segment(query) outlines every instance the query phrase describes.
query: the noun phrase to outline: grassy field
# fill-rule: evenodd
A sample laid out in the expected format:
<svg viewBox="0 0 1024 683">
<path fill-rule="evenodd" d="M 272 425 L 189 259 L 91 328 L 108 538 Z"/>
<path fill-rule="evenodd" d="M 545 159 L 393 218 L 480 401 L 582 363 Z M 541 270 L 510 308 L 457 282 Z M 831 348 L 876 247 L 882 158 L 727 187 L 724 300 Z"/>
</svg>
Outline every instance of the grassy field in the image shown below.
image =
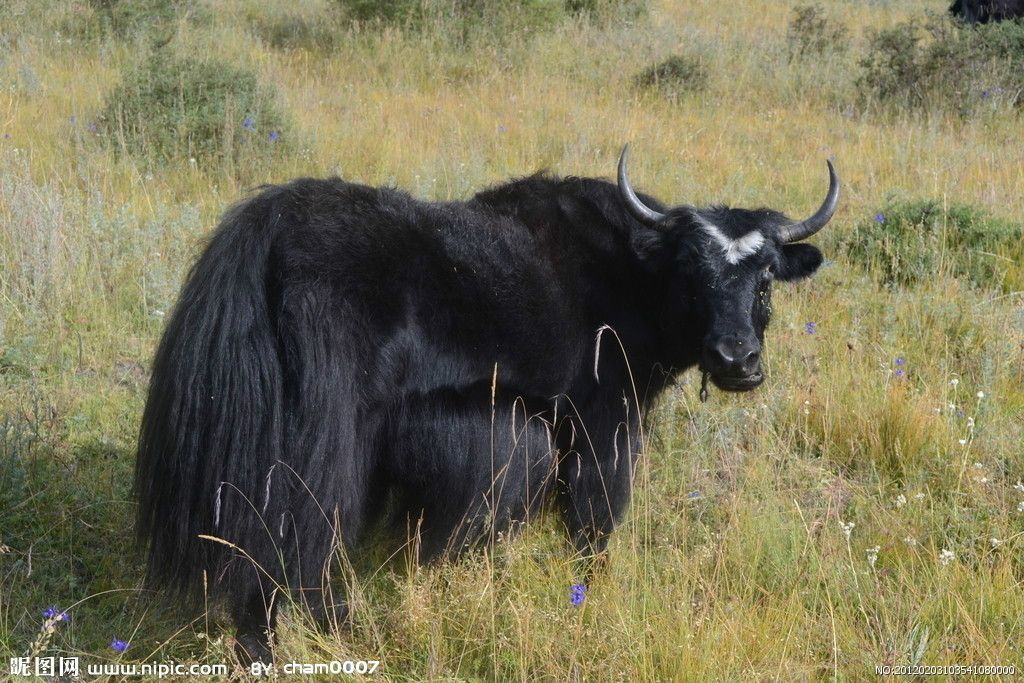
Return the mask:
<svg viewBox="0 0 1024 683">
<path fill-rule="evenodd" d="M 896 246 L 925 243 L 887 212 L 909 200 L 969 206 L 1018 230 L 1024 220 L 1024 149 L 1020 109 L 992 97 L 969 116 L 939 106 L 900 110 L 863 96 L 855 81 L 872 32 L 947 6 L 939 0 L 837 0 L 824 4 L 825 16 L 845 26 L 848 47 L 793 58 L 786 40 L 795 5 L 787 0 L 653 0 L 648 13 L 562 18 L 543 28 L 449 36 L 443 23 L 416 30 L 375 25 L 344 27 L 290 47 L 259 26 L 289 12 L 315 28 L 328 3 L 199 2 L 195 14 L 166 21 L 159 32 L 103 30 L 93 3 L 15 0 L 0 9 L 0 672 L 7 675 L 7 658 L 26 654 L 80 656 L 84 662 L 232 662 L 230 631 L 217 608 L 196 614 L 141 589 L 141 559 L 134 553 L 130 480 L 150 357 L 184 274 L 223 210 L 260 183 L 333 174 L 371 184 L 394 184 L 424 198 L 463 198 L 502 179 L 537 171 L 611 177 L 621 144 L 632 141 L 632 180 L 665 202 L 774 207 L 797 217 L 814 210 L 826 189 L 825 158 L 834 158 L 846 193 L 836 219 L 816 240 L 831 260 L 812 281 L 778 289 L 768 344 L 769 381 L 755 393 L 700 401 L 692 372 L 660 403 L 650 428 L 632 510 L 610 545 L 610 561 L 577 607 L 569 602 L 574 566 L 553 521 L 455 565 L 416 571 L 400 558 L 345 581 L 357 617 L 350 632 L 320 635 L 297 610 L 284 614 L 278 653 L 280 660 L 378 659 L 385 680 L 612 681 L 866 680 L 880 664 L 1024 665 L 1024 272 L 1024 242 L 961 250 L 938 238 L 929 277 L 894 283 L 884 278 L 886 263 L 859 262 L 849 244 L 871 227 L 891 225 Z M 261 150 L 240 157 L 225 149 L 209 157 L 132 153 L 96 124 L 110 93 L 153 42 L 185 53 L 206 55 L 252 70 L 272 89 L 289 127 L 277 138 L 239 113 L 228 124 L 254 130 Z M 673 95 L 636 88 L 634 76 L 672 54 L 693 56 L 705 71 L 705 87 Z M 990 277 L 975 282 L 956 268 L 967 257 L 990 259 Z M 51 605 L 71 621 L 43 618 Z M 123 653 L 110 648 L 113 638 L 130 643 Z"/>
</svg>

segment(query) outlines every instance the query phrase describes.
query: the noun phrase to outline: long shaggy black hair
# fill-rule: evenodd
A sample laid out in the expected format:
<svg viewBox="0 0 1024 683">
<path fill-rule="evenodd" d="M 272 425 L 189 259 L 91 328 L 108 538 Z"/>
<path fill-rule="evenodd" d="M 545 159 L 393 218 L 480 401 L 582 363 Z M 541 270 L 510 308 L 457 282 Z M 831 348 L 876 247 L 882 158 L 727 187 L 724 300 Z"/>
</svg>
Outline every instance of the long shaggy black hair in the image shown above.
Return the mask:
<svg viewBox="0 0 1024 683">
<path fill-rule="evenodd" d="M 325 589 L 333 549 L 354 549 L 377 522 L 415 530 L 421 561 L 436 558 L 527 520 L 553 500 L 577 549 L 600 553 L 629 500 L 642 420 L 653 398 L 675 374 L 698 363 L 723 389 L 748 390 L 762 381 L 759 352 L 770 313 L 770 279 L 797 279 L 811 274 L 822 260 L 814 246 L 786 243 L 818 230 L 832 213 L 796 225 L 777 212 L 663 206 L 603 180 L 533 176 L 491 189 L 464 203 L 418 202 L 401 191 L 309 178 L 265 189 L 229 211 L 190 273 L 157 350 L 141 430 L 135 479 L 139 538 L 147 545 L 150 582 L 189 594 L 205 584 L 214 597 L 225 596 L 238 628 L 239 645 L 251 656 L 265 657 L 280 587 L 288 587 L 323 620 L 339 616 Z"/>
</svg>

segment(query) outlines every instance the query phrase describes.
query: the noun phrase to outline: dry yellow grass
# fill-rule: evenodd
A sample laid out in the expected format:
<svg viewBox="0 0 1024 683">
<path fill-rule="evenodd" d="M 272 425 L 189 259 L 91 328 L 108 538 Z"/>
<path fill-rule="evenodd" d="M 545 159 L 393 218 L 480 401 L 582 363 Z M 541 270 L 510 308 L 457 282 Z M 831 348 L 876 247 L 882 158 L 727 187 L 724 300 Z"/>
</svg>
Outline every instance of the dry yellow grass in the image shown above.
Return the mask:
<svg viewBox="0 0 1024 683">
<path fill-rule="evenodd" d="M 132 509 L 126 498 L 148 359 L 182 275 L 219 214 L 256 183 L 332 174 L 372 184 L 391 183 L 426 198 L 462 198 L 493 182 L 547 168 L 557 173 L 610 176 L 622 142 L 633 142 L 634 182 L 668 202 L 766 205 L 800 216 L 816 205 L 826 186 L 824 159 L 833 154 L 846 192 L 838 217 L 819 241 L 836 262 L 807 283 L 779 289 L 769 340 L 769 382 L 755 394 L 698 402 L 692 376 L 661 402 L 629 518 L 612 542 L 610 563 L 577 609 L 567 599 L 573 569 L 556 528 L 543 525 L 457 565 L 416 572 L 388 564 L 351 587 L 358 620 L 352 633 L 319 635 L 296 613 L 283 623 L 279 656 L 297 661 L 380 658 L 388 680 L 629 681 L 870 679 L 876 664 L 1014 664 L 1021 670 L 1023 490 L 1013 488 L 1024 475 L 1024 314 L 1021 293 L 985 292 L 944 276 L 912 289 L 882 288 L 837 251 L 840 235 L 874 213 L 888 194 L 976 204 L 1009 221 L 1024 222 L 1024 150 L 1019 112 L 996 110 L 966 121 L 944 113 L 886 114 L 854 108 L 853 76 L 866 32 L 944 5 L 920 0 L 827 3 L 827 14 L 850 27 L 851 52 L 790 64 L 783 42 L 793 3 L 762 0 L 659 2 L 637 25 L 568 23 L 545 33 L 474 51 L 450 50 L 434 37 L 393 31 L 352 33 L 329 52 L 271 50 L 245 29 L 257 2 L 218 3 L 210 23 L 179 26 L 176 40 L 187 49 L 254 66 L 279 92 L 301 138 L 294 153 L 261 170 L 195 166 L 180 158 L 152 168 L 105 148 L 85 127 L 136 52 L 128 42 L 59 40 L 53 32 L 87 8 L 55 0 L 46 19 L 27 3 L 15 4 L 12 48 L 0 60 L 0 149 L 0 473 L 0 597 L 0 654 L 15 656 L 29 645 L 45 605 L 77 606 L 73 627 L 57 633 L 51 651 L 108 659 L 110 638 L 133 639 L 124 660 L 228 661 L 230 654 L 215 612 L 192 621 L 137 590 L 142 564 L 126 553 Z M 679 49 L 700 51 L 711 69 L 709 89 L 673 103 L 632 88 L 633 74 Z M 895 377 L 894 358 L 906 357 L 907 379 Z M 301 11 L 316 15 L 324 4 L 308 1 Z"/>
</svg>

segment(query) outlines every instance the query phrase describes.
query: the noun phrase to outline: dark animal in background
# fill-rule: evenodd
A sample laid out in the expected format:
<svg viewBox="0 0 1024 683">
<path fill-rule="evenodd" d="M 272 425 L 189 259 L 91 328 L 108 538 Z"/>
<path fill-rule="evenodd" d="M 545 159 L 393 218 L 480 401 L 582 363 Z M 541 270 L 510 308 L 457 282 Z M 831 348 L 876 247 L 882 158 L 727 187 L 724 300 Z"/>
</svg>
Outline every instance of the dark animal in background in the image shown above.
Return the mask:
<svg viewBox="0 0 1024 683">
<path fill-rule="evenodd" d="M 235 622 L 240 656 L 266 658 L 282 585 L 328 624 L 346 611 L 331 600 L 327 580 L 336 543 L 354 553 L 374 525 L 415 531 L 421 562 L 456 553 L 549 508 L 558 511 L 577 550 L 598 554 L 628 505 L 644 416 L 657 394 L 683 370 L 697 365 L 723 391 L 750 391 L 763 381 L 761 358 L 773 280 L 797 280 L 811 275 L 823 260 L 817 247 L 796 243 L 820 231 L 836 210 L 840 185 L 830 162 L 828 195 L 817 213 L 800 222 L 768 209 L 665 207 L 649 197 L 638 197 L 627 179 L 624 148 L 617 185 L 600 179 L 536 175 L 499 185 L 463 202 L 424 202 L 395 189 L 362 186 L 339 180 L 302 179 L 264 190 L 229 211 L 189 275 L 155 356 L 137 458 L 138 535 L 148 546 L 148 575 L 153 584 L 192 592 L 206 584 L 212 597 L 225 597 Z"/>
<path fill-rule="evenodd" d="M 970 24 L 985 23 L 992 21 L 1000 21 L 1024 17 L 1024 0 L 955 0 L 949 8 L 950 13 Z"/>
</svg>

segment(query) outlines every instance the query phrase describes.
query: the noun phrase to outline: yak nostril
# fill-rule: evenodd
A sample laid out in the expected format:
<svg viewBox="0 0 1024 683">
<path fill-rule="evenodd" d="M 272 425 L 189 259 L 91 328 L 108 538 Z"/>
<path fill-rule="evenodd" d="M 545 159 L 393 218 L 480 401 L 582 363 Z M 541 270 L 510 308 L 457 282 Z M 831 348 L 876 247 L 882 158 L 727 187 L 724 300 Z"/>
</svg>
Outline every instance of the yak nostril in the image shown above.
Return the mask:
<svg viewBox="0 0 1024 683">
<path fill-rule="evenodd" d="M 734 345 L 725 340 L 720 340 L 715 344 L 714 351 L 720 361 L 727 366 L 731 366 L 736 363 L 738 354 Z"/>
<path fill-rule="evenodd" d="M 733 372 L 741 372 L 745 374 L 752 374 L 757 368 L 760 357 L 760 349 L 758 343 L 747 340 L 726 337 L 715 341 L 710 350 L 713 356 L 723 369 Z"/>
</svg>

